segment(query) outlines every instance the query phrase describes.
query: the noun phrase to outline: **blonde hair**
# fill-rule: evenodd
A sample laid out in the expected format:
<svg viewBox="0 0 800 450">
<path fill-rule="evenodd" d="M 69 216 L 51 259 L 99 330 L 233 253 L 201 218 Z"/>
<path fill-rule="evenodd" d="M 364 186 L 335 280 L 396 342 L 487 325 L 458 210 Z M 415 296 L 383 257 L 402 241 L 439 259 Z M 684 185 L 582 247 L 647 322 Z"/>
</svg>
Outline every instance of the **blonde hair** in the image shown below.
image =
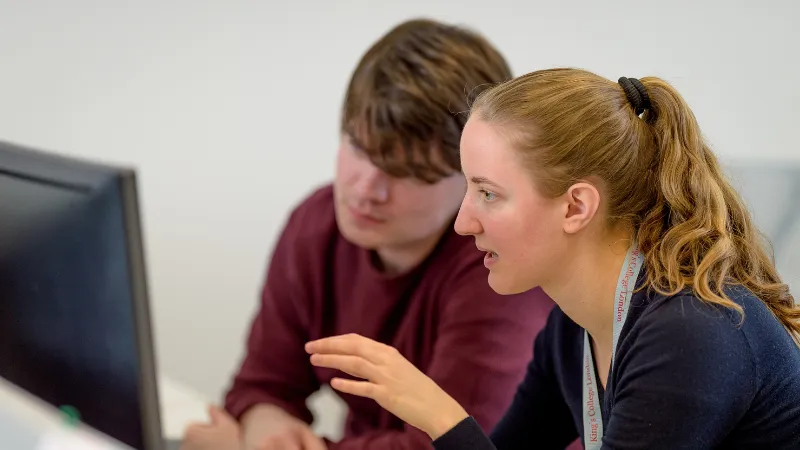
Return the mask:
<svg viewBox="0 0 800 450">
<path fill-rule="evenodd" d="M 778 274 L 763 238 L 756 228 L 743 201 L 722 173 L 717 159 L 704 141 L 693 113 L 678 92 L 665 81 L 651 76 L 640 81 L 650 99 L 650 106 L 639 118 L 621 85 L 586 71 L 574 69 L 552 69 L 530 73 L 484 91 L 473 103 L 472 115 L 508 130 L 542 194 L 553 197 L 562 195 L 573 183 L 593 177 L 601 179 L 606 192 L 605 209 L 611 225 L 623 220 L 633 225 L 640 248 L 646 259 L 648 285 L 660 294 L 673 295 L 689 287 L 703 301 L 735 309 L 744 320 L 744 310 L 726 295 L 724 287 L 729 284 L 741 284 L 765 303 L 797 342 L 800 335 L 800 309 Z"/>
</svg>

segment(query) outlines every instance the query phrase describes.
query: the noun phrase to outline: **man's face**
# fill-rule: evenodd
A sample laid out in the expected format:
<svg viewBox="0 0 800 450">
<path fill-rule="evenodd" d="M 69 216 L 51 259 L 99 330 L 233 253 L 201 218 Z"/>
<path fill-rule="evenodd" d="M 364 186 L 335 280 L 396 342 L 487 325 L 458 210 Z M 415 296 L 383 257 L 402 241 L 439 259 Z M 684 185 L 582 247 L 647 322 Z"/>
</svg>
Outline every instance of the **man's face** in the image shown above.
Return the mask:
<svg viewBox="0 0 800 450">
<path fill-rule="evenodd" d="M 413 246 L 440 234 L 452 222 L 466 191 L 466 184 L 462 174 L 456 173 L 432 184 L 412 178 L 395 178 L 385 173 L 374 165 L 363 151 L 355 145 L 347 134 L 343 133 L 339 146 L 334 186 L 336 217 L 339 229 L 346 239 L 363 248 L 375 250 Z"/>
</svg>

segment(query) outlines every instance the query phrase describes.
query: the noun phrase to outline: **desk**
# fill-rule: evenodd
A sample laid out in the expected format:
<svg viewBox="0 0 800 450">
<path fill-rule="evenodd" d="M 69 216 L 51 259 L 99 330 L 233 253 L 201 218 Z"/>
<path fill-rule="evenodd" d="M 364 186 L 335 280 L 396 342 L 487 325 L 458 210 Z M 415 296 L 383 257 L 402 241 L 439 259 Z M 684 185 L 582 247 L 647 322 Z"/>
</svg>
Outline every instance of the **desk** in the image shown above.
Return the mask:
<svg viewBox="0 0 800 450">
<path fill-rule="evenodd" d="M 185 428 L 192 422 L 208 422 L 207 407 L 211 403 L 204 395 L 193 389 L 162 374 L 158 378 L 162 435 L 166 441 L 178 441 L 182 438 Z M 33 402 L 34 398 L 9 384 L 7 389 L 0 378 L 0 414 L 7 410 L 8 417 L 0 417 L 0 437 L 16 430 L 14 423 L 24 421 L 13 417 L 23 407 L 33 410 L 37 421 L 48 423 L 51 428 L 59 428 L 63 420 L 50 405 L 45 407 L 43 402 Z M 320 416 L 312 428 L 318 434 L 333 440 L 340 439 L 347 407 L 329 388 L 324 388 L 309 399 L 309 407 Z M 31 448 L 37 436 L 36 432 L 32 432 L 19 438 L 32 442 L 21 446 L 11 448 Z M 4 450 L 7 443 L 0 439 L 0 448 Z"/>
<path fill-rule="evenodd" d="M 0 378 L 0 449 L 27 450 L 31 449 L 40 450 L 55 448 L 62 449 L 85 449 L 120 450 L 122 446 L 91 429 L 80 427 L 72 428 L 64 427 L 63 416 L 52 406 Z M 160 403 L 163 437 L 169 441 L 165 450 L 173 450 L 178 448 L 175 441 L 179 441 L 187 425 L 194 421 L 207 421 L 207 402 L 201 394 L 165 376 L 159 377 Z M 42 442 L 48 437 L 47 444 Z M 49 445 L 54 438 L 53 445 Z"/>
</svg>

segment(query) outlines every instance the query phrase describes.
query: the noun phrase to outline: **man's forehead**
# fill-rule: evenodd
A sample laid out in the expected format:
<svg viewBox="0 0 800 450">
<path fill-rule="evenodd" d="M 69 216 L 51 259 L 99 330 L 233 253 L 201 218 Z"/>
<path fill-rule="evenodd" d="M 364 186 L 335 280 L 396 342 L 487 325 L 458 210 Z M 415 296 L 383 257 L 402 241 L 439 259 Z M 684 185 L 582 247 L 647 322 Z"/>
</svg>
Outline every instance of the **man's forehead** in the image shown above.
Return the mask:
<svg viewBox="0 0 800 450">
<path fill-rule="evenodd" d="M 352 143 L 356 147 L 366 155 L 374 165 L 390 175 L 403 178 L 412 177 L 428 182 L 433 182 L 459 171 L 458 155 L 452 155 L 448 158 L 442 145 L 435 141 L 425 142 L 417 141 L 395 134 L 383 133 L 379 136 L 363 133 L 348 133 Z"/>
</svg>

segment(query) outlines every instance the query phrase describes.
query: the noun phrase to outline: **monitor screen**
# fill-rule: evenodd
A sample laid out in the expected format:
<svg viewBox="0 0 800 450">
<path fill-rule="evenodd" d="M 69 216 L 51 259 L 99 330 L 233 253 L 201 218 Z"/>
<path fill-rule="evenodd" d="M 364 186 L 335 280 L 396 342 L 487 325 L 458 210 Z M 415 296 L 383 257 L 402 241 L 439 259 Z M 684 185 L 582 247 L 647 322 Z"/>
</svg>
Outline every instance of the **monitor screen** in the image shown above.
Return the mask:
<svg viewBox="0 0 800 450">
<path fill-rule="evenodd" d="M 137 449 L 147 448 L 143 429 L 141 331 L 137 329 L 137 308 L 132 276 L 129 240 L 120 174 L 111 171 L 84 184 L 70 180 L 39 176 L 33 171 L 8 169 L 0 157 L 0 376 L 52 404 L 75 411 L 83 422 Z"/>
</svg>

